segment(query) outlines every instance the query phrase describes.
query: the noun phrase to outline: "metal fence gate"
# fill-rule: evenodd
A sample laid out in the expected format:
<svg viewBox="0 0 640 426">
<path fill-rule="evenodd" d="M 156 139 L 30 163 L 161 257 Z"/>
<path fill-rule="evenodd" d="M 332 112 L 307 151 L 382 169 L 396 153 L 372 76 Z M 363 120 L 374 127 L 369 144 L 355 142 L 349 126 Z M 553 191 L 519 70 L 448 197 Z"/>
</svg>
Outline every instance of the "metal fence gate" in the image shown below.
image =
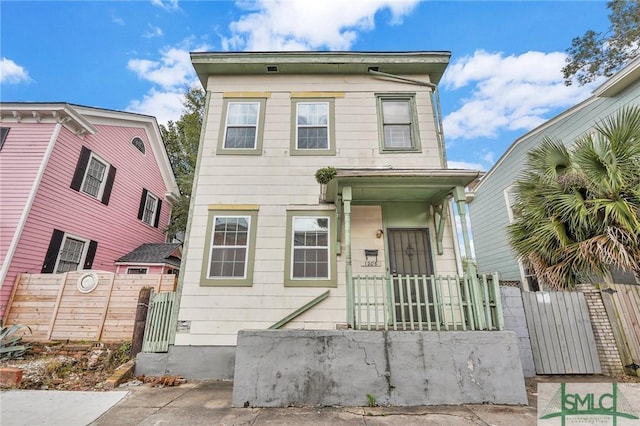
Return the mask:
<svg viewBox="0 0 640 426">
<path fill-rule="evenodd" d="M 579 292 L 545 292 L 522 292 L 525 314 L 531 342 L 535 367 L 537 374 L 601 374 L 601 368 L 588 309 L 584 295 Z"/>
</svg>

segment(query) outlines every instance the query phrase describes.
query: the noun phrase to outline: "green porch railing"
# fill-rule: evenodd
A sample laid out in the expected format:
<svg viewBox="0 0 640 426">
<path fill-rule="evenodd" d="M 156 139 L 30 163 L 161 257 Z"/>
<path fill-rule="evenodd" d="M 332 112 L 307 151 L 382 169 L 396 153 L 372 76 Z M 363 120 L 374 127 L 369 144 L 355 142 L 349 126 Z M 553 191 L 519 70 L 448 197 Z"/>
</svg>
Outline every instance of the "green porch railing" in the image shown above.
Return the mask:
<svg viewBox="0 0 640 426">
<path fill-rule="evenodd" d="M 168 350 L 171 337 L 172 313 L 176 299 L 176 292 L 161 292 L 152 295 L 150 300 L 145 327 L 142 351 L 154 353 L 167 352 Z"/>
<path fill-rule="evenodd" d="M 504 324 L 498 278 L 497 274 L 475 276 L 419 276 L 401 275 L 392 277 L 386 276 L 353 276 L 353 312 L 354 328 L 362 330 L 430 330 L 438 331 L 461 330 L 504 330 Z"/>
</svg>

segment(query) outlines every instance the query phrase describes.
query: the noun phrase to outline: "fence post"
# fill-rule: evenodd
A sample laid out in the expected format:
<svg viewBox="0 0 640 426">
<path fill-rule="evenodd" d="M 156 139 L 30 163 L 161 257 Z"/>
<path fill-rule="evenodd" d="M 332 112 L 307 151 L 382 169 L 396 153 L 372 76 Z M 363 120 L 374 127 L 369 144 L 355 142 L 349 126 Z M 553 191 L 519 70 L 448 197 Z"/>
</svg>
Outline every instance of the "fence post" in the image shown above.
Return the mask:
<svg viewBox="0 0 640 426">
<path fill-rule="evenodd" d="M 143 287 L 140 291 L 136 310 L 136 314 L 133 332 L 131 349 L 130 354 L 132 358 L 142 351 L 143 341 L 146 322 L 152 288 L 150 287 Z"/>
</svg>

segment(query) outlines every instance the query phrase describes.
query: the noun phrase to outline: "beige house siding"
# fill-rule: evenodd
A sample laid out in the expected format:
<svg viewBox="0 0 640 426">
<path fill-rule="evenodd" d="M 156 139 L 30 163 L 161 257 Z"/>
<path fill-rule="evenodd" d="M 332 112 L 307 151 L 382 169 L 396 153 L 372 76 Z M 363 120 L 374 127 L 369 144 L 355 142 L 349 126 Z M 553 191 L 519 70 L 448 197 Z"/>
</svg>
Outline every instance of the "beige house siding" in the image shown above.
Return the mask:
<svg viewBox="0 0 640 426">
<path fill-rule="evenodd" d="M 189 232 L 188 253 L 182 271 L 183 283 L 179 320 L 189 323 L 189 331 L 178 331 L 175 345 L 235 345 L 237 331 L 241 329 L 265 329 L 329 289 L 330 297 L 288 324 L 287 328 L 334 329 L 339 325 L 346 324 L 344 235 L 340 238 L 343 245 L 337 264 L 337 287 L 284 287 L 284 281 L 287 210 L 334 210 L 334 204 L 319 204 L 319 186 L 313 177 L 316 169 L 327 166 L 350 168 L 380 167 L 415 168 L 440 168 L 440 161 L 429 87 L 364 76 L 259 76 L 209 77 L 209 87 L 215 90 L 209 93 L 209 105 L 194 198 L 192 224 Z M 202 258 L 207 252 L 205 237 L 210 205 L 254 204 L 259 206 L 252 287 L 204 287 L 200 285 Z M 290 145 L 292 92 L 320 92 L 343 94 L 335 98 L 335 155 L 317 156 L 290 156 Z M 255 96 L 255 91 L 267 96 L 262 155 L 216 155 L 218 144 L 224 96 L 244 94 Z M 380 153 L 378 134 L 378 116 L 375 93 L 415 93 L 422 153 Z M 376 239 L 376 230 L 384 228 L 381 206 L 353 205 L 352 210 L 352 253 L 354 274 L 382 274 L 386 272 L 385 253 L 385 238 Z M 435 233 L 432 216 L 429 212 L 429 224 L 436 274 L 456 274 L 456 261 L 451 222 L 446 222 L 443 256 L 435 254 Z M 379 249 L 378 267 L 364 267 L 364 249 Z M 428 81 L 428 77 L 412 77 Z"/>
</svg>

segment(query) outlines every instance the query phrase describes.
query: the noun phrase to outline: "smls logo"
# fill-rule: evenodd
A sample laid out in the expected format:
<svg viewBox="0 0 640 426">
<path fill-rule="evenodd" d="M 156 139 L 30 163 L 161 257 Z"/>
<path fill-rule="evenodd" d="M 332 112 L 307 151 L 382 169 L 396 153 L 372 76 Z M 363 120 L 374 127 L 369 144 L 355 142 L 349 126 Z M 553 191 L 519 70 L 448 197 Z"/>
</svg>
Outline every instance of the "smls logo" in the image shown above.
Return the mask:
<svg viewBox="0 0 640 426">
<path fill-rule="evenodd" d="M 601 425 L 606 424 L 617 426 L 620 419 L 627 425 L 631 420 L 634 425 L 639 418 L 633 409 L 639 405 L 632 405 L 619 390 L 618 384 L 572 384 L 571 392 L 567 390 L 567 385 L 563 382 L 539 416 L 539 420 L 559 419 L 562 426 L 569 424 L 596 424 Z M 603 391 L 597 393 L 597 389 L 604 389 Z M 584 393 L 579 391 L 587 389 Z M 539 422 L 542 424 L 547 422 Z"/>
</svg>

